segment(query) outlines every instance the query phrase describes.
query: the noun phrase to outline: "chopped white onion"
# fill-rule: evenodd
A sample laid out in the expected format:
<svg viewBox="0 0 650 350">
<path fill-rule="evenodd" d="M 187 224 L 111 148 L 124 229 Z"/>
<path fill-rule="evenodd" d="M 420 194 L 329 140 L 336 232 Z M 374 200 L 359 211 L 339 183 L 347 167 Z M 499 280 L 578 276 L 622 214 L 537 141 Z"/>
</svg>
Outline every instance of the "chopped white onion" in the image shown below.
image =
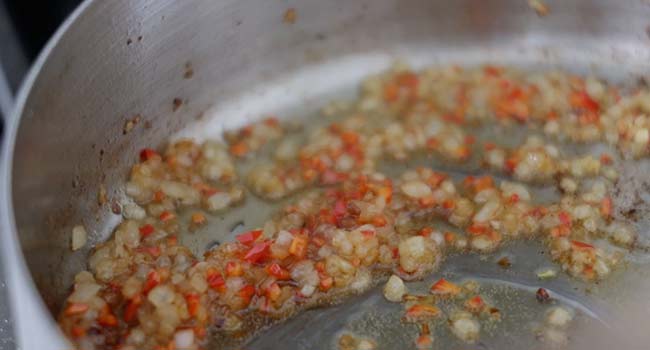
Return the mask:
<svg viewBox="0 0 650 350">
<path fill-rule="evenodd" d="M 87 241 L 87 233 L 85 228 L 81 225 L 76 225 L 72 230 L 72 250 L 75 251 L 80 249 L 85 246 L 85 245 Z"/>
<path fill-rule="evenodd" d="M 407 293 L 407 289 L 402 279 L 395 275 L 392 275 L 387 282 L 383 289 L 383 293 L 386 299 L 392 302 L 401 302 L 403 297 Z"/>
<path fill-rule="evenodd" d="M 194 339 L 194 333 L 192 329 L 188 329 L 177 331 L 174 335 L 174 344 L 176 350 L 191 350 L 195 348 Z"/>
</svg>

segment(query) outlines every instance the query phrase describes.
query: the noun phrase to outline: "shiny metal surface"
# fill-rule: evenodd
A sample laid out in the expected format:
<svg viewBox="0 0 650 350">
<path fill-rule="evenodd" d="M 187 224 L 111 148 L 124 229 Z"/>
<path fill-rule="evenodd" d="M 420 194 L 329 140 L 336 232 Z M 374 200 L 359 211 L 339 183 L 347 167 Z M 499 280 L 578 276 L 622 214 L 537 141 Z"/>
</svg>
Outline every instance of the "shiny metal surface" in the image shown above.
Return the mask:
<svg viewBox="0 0 650 350">
<path fill-rule="evenodd" d="M 138 148 L 158 145 L 171 135 L 179 132 L 200 137 L 260 116 L 263 112 L 312 111 L 325 102 L 317 97 L 336 95 L 336 91 L 348 91 L 363 75 L 383 69 L 399 57 L 414 64 L 494 62 L 532 67 L 559 66 L 578 71 L 593 71 L 617 81 L 649 73 L 650 63 L 650 4 L 641 0 L 547 1 L 552 13 L 542 19 L 521 0 L 460 0 L 456 1 L 396 0 L 332 0 L 326 1 L 246 0 L 211 1 L 131 0 L 97 1 L 88 0 L 76 11 L 45 49 L 23 87 L 3 145 L 0 212 L 2 222 L 3 258 L 10 282 L 19 341 L 24 349 L 63 349 L 63 340 L 54 327 L 52 313 L 60 307 L 74 274 L 83 268 L 88 249 L 73 253 L 69 250 L 70 227 L 83 222 L 91 234 L 91 244 L 106 239 L 120 216 L 111 213 L 111 201 L 123 198 L 119 190 Z M 125 136 L 121 131 L 126 119 L 140 113 L 143 123 Z M 108 204 L 99 205 L 96 196 L 101 185 L 108 189 Z M 296 8 L 297 20 L 293 24 L 282 21 L 287 8 Z M 188 64 L 195 72 L 191 80 L 183 77 Z M 185 101 L 177 111 L 172 110 L 175 97 Z M 141 127 L 149 121 L 152 128 Z"/>
</svg>

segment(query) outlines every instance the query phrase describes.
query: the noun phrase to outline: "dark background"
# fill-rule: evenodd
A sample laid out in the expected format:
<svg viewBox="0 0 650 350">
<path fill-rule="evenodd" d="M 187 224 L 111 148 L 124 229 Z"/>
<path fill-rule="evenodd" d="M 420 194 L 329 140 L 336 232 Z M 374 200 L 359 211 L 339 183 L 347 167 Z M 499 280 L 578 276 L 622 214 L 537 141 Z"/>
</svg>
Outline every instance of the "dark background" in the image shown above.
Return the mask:
<svg viewBox="0 0 650 350">
<path fill-rule="evenodd" d="M 0 0 L 0 67 L 4 72 L 6 79 L 11 91 L 15 92 L 26 71 L 47 41 L 65 18 L 82 0 Z"/>
<path fill-rule="evenodd" d="M 26 57 L 31 60 L 35 58 L 40 50 L 47 40 L 65 18 L 81 1 L 77 0 L 2 0 L 4 3 L 11 21 L 14 26 Z"/>
</svg>

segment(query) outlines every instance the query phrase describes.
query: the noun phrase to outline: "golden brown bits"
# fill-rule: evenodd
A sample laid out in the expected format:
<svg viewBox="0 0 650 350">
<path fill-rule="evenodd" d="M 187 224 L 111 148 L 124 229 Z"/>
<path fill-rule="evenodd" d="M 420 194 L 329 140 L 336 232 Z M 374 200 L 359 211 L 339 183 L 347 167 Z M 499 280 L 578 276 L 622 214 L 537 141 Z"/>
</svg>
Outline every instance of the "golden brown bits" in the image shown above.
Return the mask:
<svg viewBox="0 0 650 350">
<path fill-rule="evenodd" d="M 536 297 L 537 301 L 541 303 L 545 303 L 549 301 L 550 300 L 550 296 L 546 289 L 542 288 L 539 288 L 536 293 Z"/>
<path fill-rule="evenodd" d="M 507 257 L 501 257 L 497 262 L 497 264 L 501 267 L 505 269 L 510 268 L 512 264 L 509 258 Z"/>
<path fill-rule="evenodd" d="M 290 8 L 286 10 L 283 17 L 283 21 L 284 23 L 293 24 L 295 23 L 297 18 L 297 14 L 295 8 Z"/>
<path fill-rule="evenodd" d="M 175 112 L 183 105 L 183 100 L 179 98 L 174 98 L 172 102 L 172 111 Z"/>
</svg>

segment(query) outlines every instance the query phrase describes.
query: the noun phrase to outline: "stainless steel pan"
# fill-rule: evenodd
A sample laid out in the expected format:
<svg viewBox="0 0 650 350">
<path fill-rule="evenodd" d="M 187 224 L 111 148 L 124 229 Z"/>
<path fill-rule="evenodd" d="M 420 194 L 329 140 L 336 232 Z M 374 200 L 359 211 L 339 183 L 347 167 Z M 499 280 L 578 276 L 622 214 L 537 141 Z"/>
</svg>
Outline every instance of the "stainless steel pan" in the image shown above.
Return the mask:
<svg viewBox="0 0 650 350">
<path fill-rule="evenodd" d="M 175 132 L 201 136 L 253 119 L 271 111 L 287 115 L 313 111 L 333 97 L 350 91 L 362 76 L 385 68 L 396 59 L 404 59 L 417 66 L 425 64 L 471 64 L 490 62 L 528 67 L 557 66 L 580 72 L 593 72 L 618 81 L 634 79 L 650 72 L 650 3 L 643 0 L 547 1 L 551 13 L 540 18 L 524 0 L 467 0 L 447 1 L 425 0 L 330 0 L 326 1 L 256 0 L 116 0 L 110 1 L 88 0 L 74 12 L 45 48 L 25 82 L 7 126 L 2 149 L 0 217 L 2 228 L 2 255 L 13 302 L 13 317 L 19 343 L 25 349 L 62 349 L 66 346 L 53 321 L 75 273 L 82 269 L 89 250 L 72 253 L 68 246 L 71 227 L 82 222 L 90 231 L 91 244 L 106 239 L 119 218 L 110 208 L 124 196 L 119 190 L 137 149 L 158 145 Z M 372 293 L 332 310 L 312 312 L 272 332 L 255 345 L 261 348 L 329 348 L 333 332 L 362 306 L 381 309 L 381 304 Z M 490 272 L 461 261 L 451 267 L 463 273 L 491 277 Z M 140 125 L 124 136 L 124 122 L 135 115 L 143 117 Z M 101 185 L 108 189 L 109 203 L 98 205 L 97 194 Z M 218 237 L 203 235 L 192 244 L 198 249 Z M 296 10 L 295 24 L 282 19 L 289 7 Z M 587 309 L 599 308 L 597 300 L 580 304 Z M 634 309 L 647 317 L 649 303 Z M 182 100 L 181 108 L 174 108 L 174 99 Z"/>
</svg>

